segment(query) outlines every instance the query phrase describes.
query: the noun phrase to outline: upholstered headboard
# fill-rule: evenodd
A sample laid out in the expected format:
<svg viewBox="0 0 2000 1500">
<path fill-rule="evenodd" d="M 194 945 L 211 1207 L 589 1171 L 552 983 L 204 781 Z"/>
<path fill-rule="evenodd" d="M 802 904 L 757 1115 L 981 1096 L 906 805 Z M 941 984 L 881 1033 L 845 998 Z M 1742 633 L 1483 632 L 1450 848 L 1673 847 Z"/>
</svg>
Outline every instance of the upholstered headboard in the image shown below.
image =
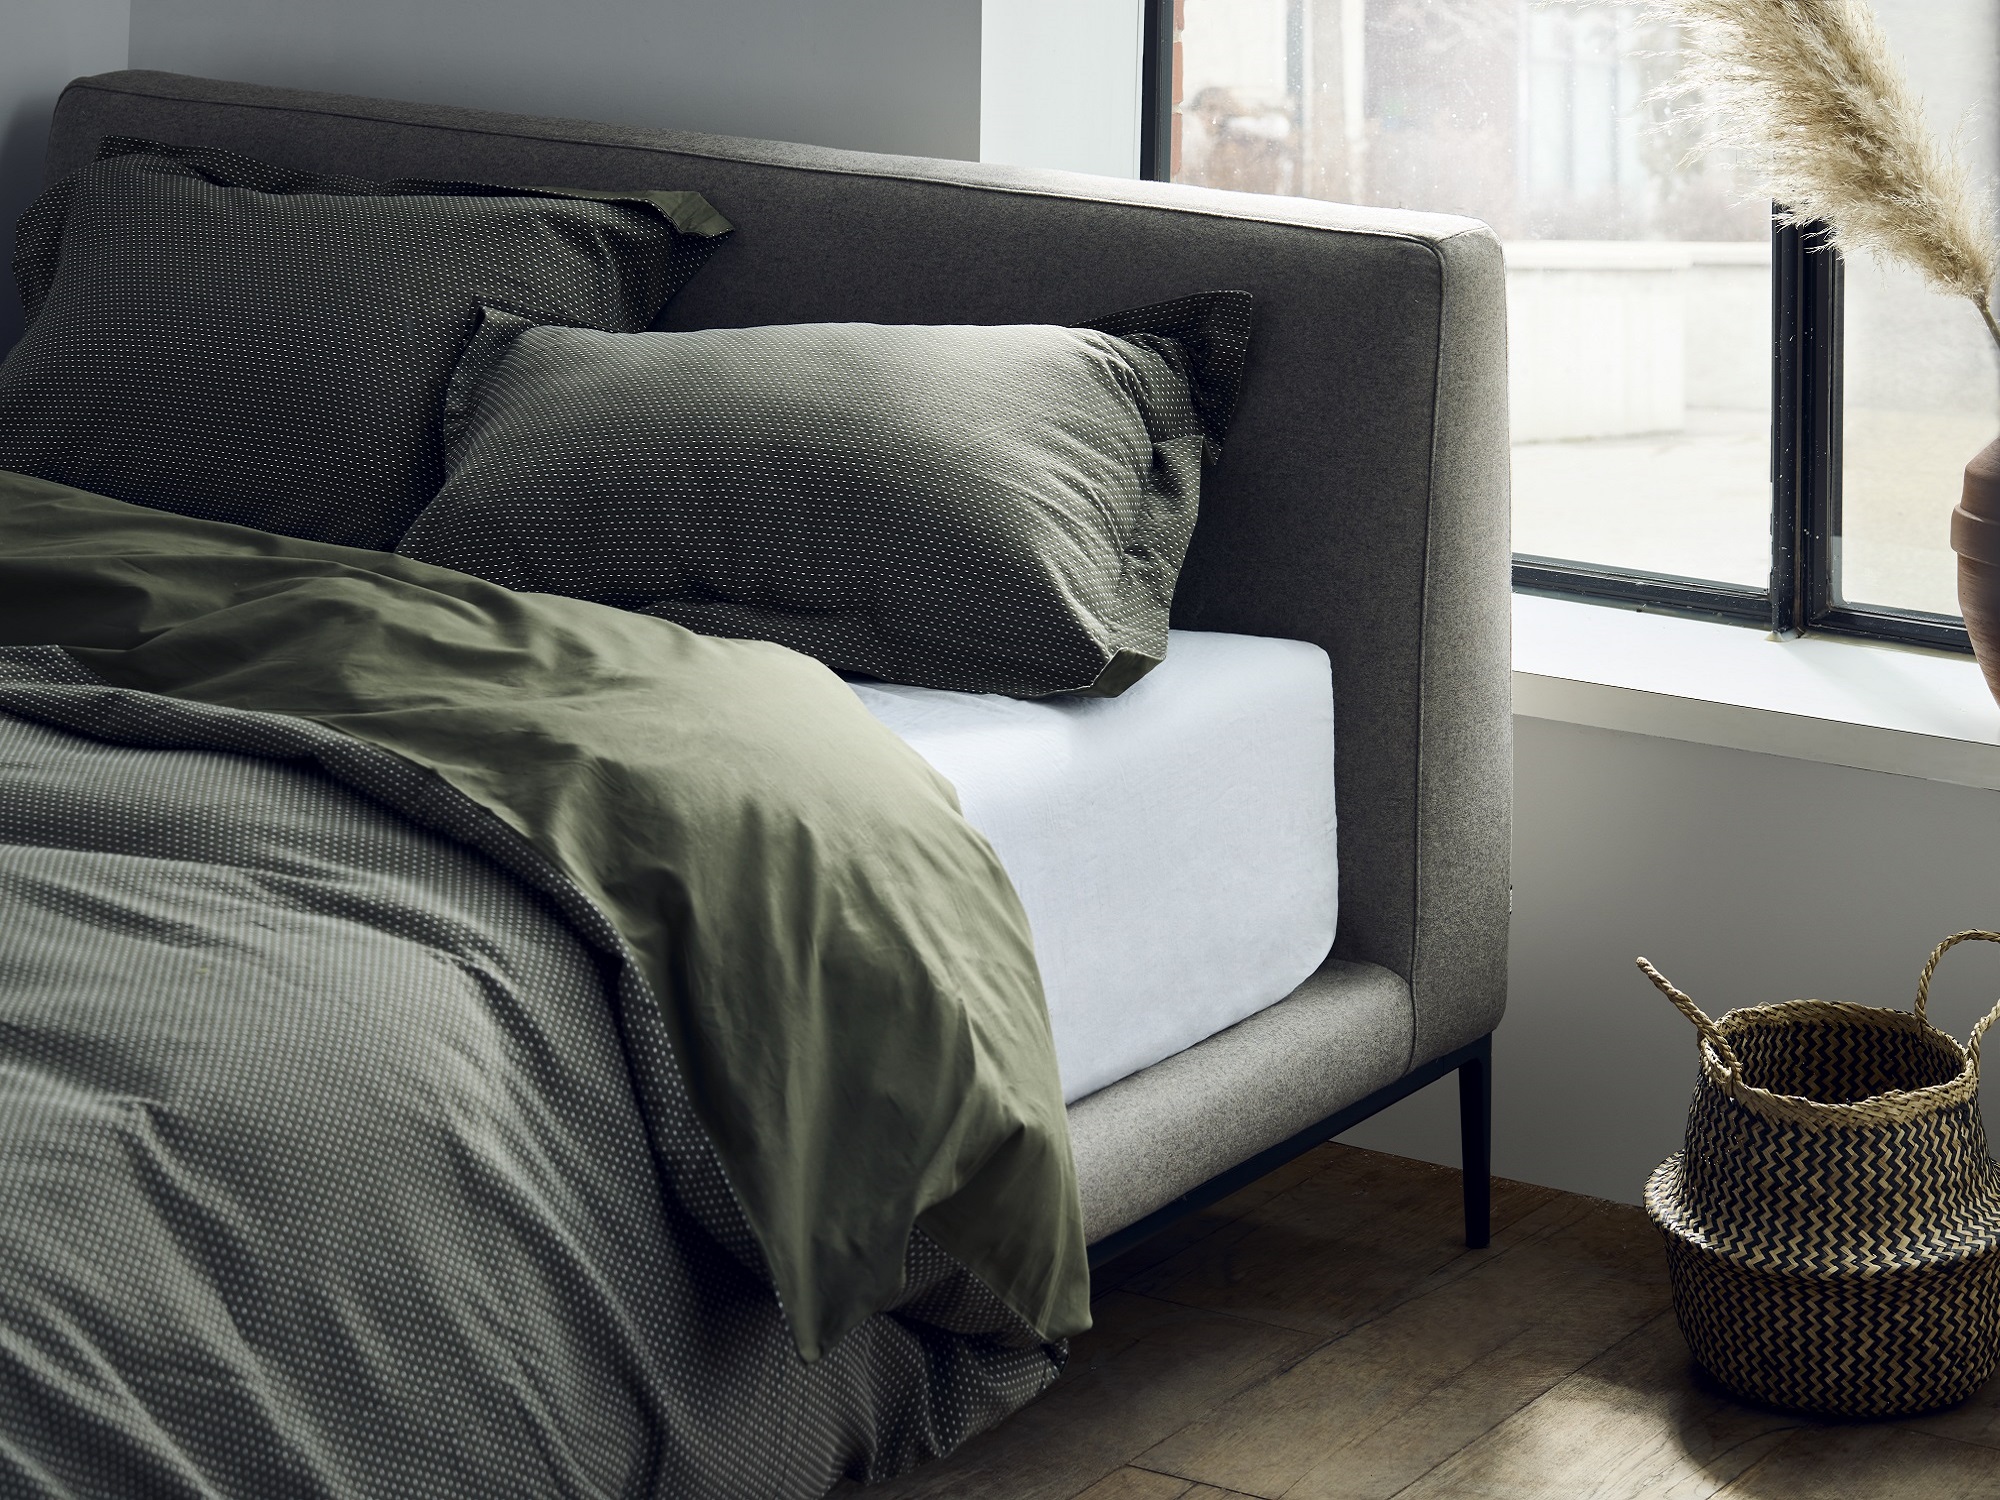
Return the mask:
<svg viewBox="0 0 2000 1500">
<path fill-rule="evenodd" d="M 1341 957 L 1379 962 L 1412 985 L 1416 1063 L 1489 1031 L 1505 994 L 1510 758 L 1508 470 L 1503 264 L 1494 235 L 1469 220 L 1080 176 L 378 101 L 132 71 L 77 80 L 56 109 L 47 165 L 52 177 L 85 162 L 106 133 L 218 145 L 291 166 L 376 177 L 453 178 L 536 185 L 699 189 L 739 230 L 665 314 L 663 328 L 828 320 L 1064 323 L 1205 288 L 1245 288 L 1257 296 L 1257 322 L 1241 406 L 1222 462 L 1203 492 L 1201 517 L 1174 610 L 1179 626 L 1313 640 L 1331 654 L 1336 689 Z"/>
</svg>

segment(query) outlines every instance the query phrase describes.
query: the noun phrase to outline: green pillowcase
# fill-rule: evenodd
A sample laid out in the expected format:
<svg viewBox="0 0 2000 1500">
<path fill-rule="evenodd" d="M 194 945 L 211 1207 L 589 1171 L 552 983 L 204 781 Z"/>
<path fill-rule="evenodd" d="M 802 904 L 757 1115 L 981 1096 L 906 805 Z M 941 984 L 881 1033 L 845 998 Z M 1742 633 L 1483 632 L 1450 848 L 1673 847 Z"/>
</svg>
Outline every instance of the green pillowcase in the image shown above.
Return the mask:
<svg viewBox="0 0 2000 1500">
<path fill-rule="evenodd" d="M 155 508 L 322 541 L 388 549 L 443 481 L 439 420 L 452 371 L 485 303 L 511 306 L 541 319 L 620 330 L 643 329 L 730 229 L 696 193 L 599 194 L 419 181 L 379 183 L 282 169 L 216 149 L 107 138 L 96 161 L 47 189 L 19 224 L 15 265 L 29 326 L 0 371 L 0 466 Z"/>
<path fill-rule="evenodd" d="M 1170 603 L 1195 519 L 1203 464 L 1217 456 L 1243 371 L 1252 302 L 1247 292 L 1208 292 L 1076 327 L 826 324 L 625 335 L 541 324 L 489 307 L 452 383 L 445 418 L 449 479 L 396 550 L 523 590 L 560 593 L 666 617 L 705 634 L 778 641 L 849 673 L 914 685 L 1025 696 L 1121 692 L 1164 656 Z"/>
</svg>

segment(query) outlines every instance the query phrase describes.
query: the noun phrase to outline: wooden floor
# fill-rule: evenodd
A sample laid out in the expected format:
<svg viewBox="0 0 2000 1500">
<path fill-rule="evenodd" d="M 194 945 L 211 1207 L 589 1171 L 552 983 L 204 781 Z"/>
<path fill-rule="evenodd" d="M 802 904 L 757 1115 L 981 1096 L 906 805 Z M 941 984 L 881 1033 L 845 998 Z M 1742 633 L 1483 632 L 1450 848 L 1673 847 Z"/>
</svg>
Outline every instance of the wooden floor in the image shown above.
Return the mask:
<svg viewBox="0 0 2000 1500">
<path fill-rule="evenodd" d="M 874 1490 L 842 1490 L 843 1498 L 948 1496 L 963 1500 L 1224 1500 L 1234 1496 L 1321 1500 L 1670 1497 L 1674 1500 L 2000 1499 L 2000 1378 L 1961 1409 L 1899 1424 L 1824 1425 L 1735 1403 L 1694 1369 L 1672 1318 L 1660 1237 L 1640 1210 L 1510 1182 L 1495 1182 L 1495 1242 L 1484 1252 L 1462 1247 L 1457 1172 L 1347 1147 L 1326 1146 L 1100 1272 L 1094 1291 L 1095 1329 L 1074 1342 L 1069 1370 L 1045 1397 L 949 1459 Z"/>
</svg>

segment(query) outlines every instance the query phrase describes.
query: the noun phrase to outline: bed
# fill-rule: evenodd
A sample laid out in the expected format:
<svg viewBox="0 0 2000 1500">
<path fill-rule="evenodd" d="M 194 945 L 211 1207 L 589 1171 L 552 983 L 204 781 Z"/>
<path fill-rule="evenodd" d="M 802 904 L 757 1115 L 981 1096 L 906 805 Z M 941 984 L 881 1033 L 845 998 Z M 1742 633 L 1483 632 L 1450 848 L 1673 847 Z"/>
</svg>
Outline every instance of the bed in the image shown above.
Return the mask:
<svg viewBox="0 0 2000 1500">
<path fill-rule="evenodd" d="M 799 675 L 777 658 L 690 650 L 667 678 L 626 657 L 600 681 L 684 698 L 715 736 L 633 756 L 682 781 L 762 702 L 810 702 L 815 734 L 881 771 L 854 844 L 948 779 L 985 843 L 952 842 L 944 812 L 884 842 L 969 889 L 1004 867 L 993 938 L 969 968 L 948 952 L 959 904 L 898 906 L 870 941 L 922 950 L 970 985 L 1003 983 L 1015 887 L 1032 923 L 1055 1033 L 981 1042 L 982 1085 L 1027 1121 L 942 1171 L 968 1126 L 940 1099 L 898 1101 L 924 1151 L 839 1134 L 834 1104 L 773 1146 L 792 1102 L 946 1054 L 893 1051 L 845 1076 L 750 1038 L 738 1073 L 690 1072 L 695 1042 L 641 998 L 693 982 L 620 944 L 621 889 L 550 857 L 528 765 L 486 805 L 439 781 L 437 740 L 379 735 L 349 699 L 268 712 L 296 682 L 229 704 L 211 641 L 127 670 L 93 631 L 124 608 L 137 555 L 155 575 L 149 609 L 211 589 L 217 553 L 332 588 L 353 570 L 338 552 L 261 544 L 179 526 L 35 481 L 9 481 L 18 574 L 69 611 L 70 651 L 46 646 L 17 599 L 0 656 L 0 841 L 22 854 L 12 961 L 42 1007 L 12 1024 L 14 1175 L 6 1254 L 13 1330 L 0 1387 L 37 1436 L 0 1449 L 23 1493 L 76 1483 L 170 1492 L 799 1494 L 898 1472 L 1003 1417 L 1056 1377 L 1084 1269 L 1433 1080 L 1458 1073 L 1467 1150 L 1467 1236 L 1483 1244 L 1490 1037 L 1504 1006 L 1510 780 L 1504 295 L 1498 242 L 1469 220 L 321 95 L 131 71 L 75 82 L 56 109 L 50 179 L 88 163 L 106 136 L 203 144 L 310 173 L 699 191 L 738 227 L 727 258 L 688 280 L 655 326 L 671 332 L 825 323 L 1058 325 L 1215 286 L 1247 289 L 1259 316 L 1225 459 L 1208 474 L 1172 609 L 1175 649 L 1123 697 L 1027 703 Z M 443 642 L 458 619 L 511 629 L 517 598 L 395 563 L 385 574 L 429 596 L 419 623 L 362 624 Z M 774 785 L 809 803 L 815 772 L 796 746 L 724 790 L 742 805 Z M 457 745 L 524 730 L 518 703 L 445 704 Z M 203 941 L 177 938 L 186 905 L 218 931 L 257 930 L 226 985 Z M 282 621 L 307 664 L 333 650 L 323 603 Z M 1052 1050 L 1056 1095 L 1007 1077 L 1008 1048 Z M 554 703 L 576 686 L 522 658 L 506 668 Z M 1010 1214 L 1041 1238 L 1025 1261 L 991 1250 Z M 273 973 L 285 953 L 283 1027 L 245 975 Z M 784 1153 L 766 1196 L 743 1187 L 741 1162 Z M 1257 766 L 1232 799 L 1198 795 L 1235 762 Z M 795 918 L 730 909 L 739 940 Z M 1120 800 L 1134 766 L 1172 795 Z M 606 798 L 590 837 L 615 842 L 618 804 Z M 714 860 L 744 871 L 769 853 L 728 848 Z M 876 1247 L 835 1265 L 825 1240 Z M 536 630 L 581 628 L 552 603 Z"/>
</svg>

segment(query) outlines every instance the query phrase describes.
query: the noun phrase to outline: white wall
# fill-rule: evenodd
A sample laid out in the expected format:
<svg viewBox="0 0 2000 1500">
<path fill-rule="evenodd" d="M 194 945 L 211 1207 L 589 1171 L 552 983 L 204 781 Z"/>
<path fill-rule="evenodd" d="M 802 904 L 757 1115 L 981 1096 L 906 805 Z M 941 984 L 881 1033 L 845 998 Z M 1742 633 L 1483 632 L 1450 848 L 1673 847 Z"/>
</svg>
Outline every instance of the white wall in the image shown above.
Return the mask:
<svg viewBox="0 0 2000 1500">
<path fill-rule="evenodd" d="M 1692 262 L 1686 289 L 1685 364 L 1687 403 L 1691 408 L 1768 413 L 1771 398 L 1772 356 L 1769 342 L 1753 334 L 1769 327 L 1771 317 L 1770 248 L 1768 240 L 1750 243 L 1698 242 L 1687 245 Z"/>
<path fill-rule="evenodd" d="M 1677 243 L 1598 241 L 1516 241 L 1506 245 L 1511 435 L 1516 443 L 1679 432 L 1685 428 L 1688 397 L 1685 364 L 1688 283 L 1693 262 L 1687 246 Z"/>
<path fill-rule="evenodd" d="M 980 0 L 432 0 L 132 0 L 131 66 L 258 82 L 668 128 L 690 128 L 851 148 L 974 159 L 980 151 Z"/>
<path fill-rule="evenodd" d="M 50 112 L 63 85 L 78 75 L 126 67 L 130 0 L 0 0 L 0 227 L 0 243 L 11 247 L 11 226 L 39 190 Z M 11 346 L 20 334 L 20 312 L 10 276 L 0 275 L 0 352 Z"/>
<path fill-rule="evenodd" d="M 1535 719 L 1517 718 L 1513 925 L 1508 1013 L 1496 1037 L 1494 1164 L 1497 1174 L 1634 1203 L 1650 1170 L 1679 1144 L 1697 1067 L 1692 1029 L 1632 966 L 1645 954 L 1709 1012 L 1805 996 L 1907 1007 L 1930 947 L 1955 929 L 2000 926 L 2000 794 L 1955 785 Z M 1357 1144 L 1457 1165 L 1456 1091 L 1447 1083 L 1423 1091 L 1343 1138 Z M 1948 956 L 1933 987 L 1933 1017 L 1962 1039 L 2000 992 L 2000 946 L 1965 944 Z M 1985 1089 L 1989 1133 L 2000 1141 L 2000 1086 Z"/>
<path fill-rule="evenodd" d="M 1755 336 L 1769 324 L 1771 297 L 1768 242 L 1514 241 L 1506 245 L 1512 436 L 1516 443 L 1681 432 L 1690 408 L 1768 413 L 1771 375 L 1768 340 Z"/>
<path fill-rule="evenodd" d="M 1138 175 L 1142 32 L 1142 0 L 984 0 L 982 19 L 979 157 L 984 161 L 1130 177 Z"/>
</svg>

